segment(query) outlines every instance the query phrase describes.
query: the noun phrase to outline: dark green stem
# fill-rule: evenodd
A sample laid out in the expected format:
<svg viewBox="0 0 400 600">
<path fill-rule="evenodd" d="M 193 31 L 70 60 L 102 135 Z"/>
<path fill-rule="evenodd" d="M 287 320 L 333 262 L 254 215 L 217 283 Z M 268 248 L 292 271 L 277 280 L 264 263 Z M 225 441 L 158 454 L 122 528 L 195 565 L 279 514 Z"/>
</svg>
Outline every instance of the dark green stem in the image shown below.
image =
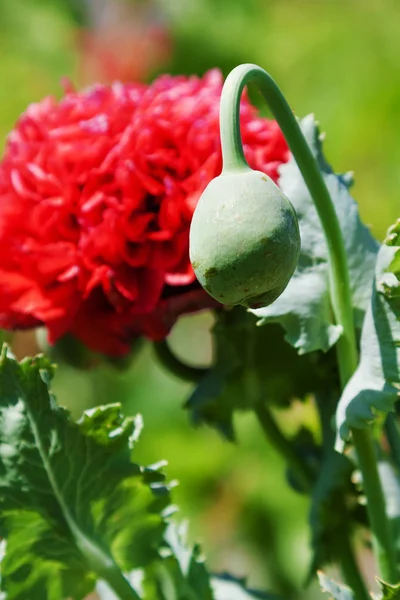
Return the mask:
<svg viewBox="0 0 400 600">
<path fill-rule="evenodd" d="M 306 492 L 310 492 L 314 482 L 314 477 L 307 465 L 301 458 L 289 440 L 283 435 L 276 423 L 268 407 L 262 402 L 258 402 L 254 409 L 260 424 L 269 442 L 275 449 L 285 460 L 292 469 L 295 477 L 302 489 Z"/>
<path fill-rule="evenodd" d="M 240 132 L 240 98 L 243 89 L 248 82 L 253 81 L 261 92 L 283 132 L 314 202 L 325 236 L 328 250 L 330 273 L 330 289 L 331 301 L 336 323 L 342 327 L 342 334 L 336 345 L 342 389 L 357 368 L 358 359 L 353 317 L 352 302 L 346 253 L 339 222 L 331 199 L 318 165 L 283 94 L 271 76 L 257 65 L 245 64 L 237 67 L 230 73 L 225 83 L 221 98 L 220 124 L 223 159 L 223 171 L 241 170 L 248 168 L 243 151 Z M 352 429 L 353 439 L 362 473 L 364 488 L 367 498 L 367 509 L 374 540 L 374 548 L 378 561 L 382 578 L 389 582 L 395 583 L 397 579 L 394 545 L 386 512 L 385 501 L 374 454 L 371 433 L 367 430 Z"/>
<path fill-rule="evenodd" d="M 391 451 L 392 457 L 398 469 L 400 470 L 400 435 L 396 419 L 395 413 L 388 413 L 385 424 L 385 429 L 387 438 Z"/>
<path fill-rule="evenodd" d="M 159 361 L 164 368 L 182 380 L 197 383 L 206 373 L 208 369 L 191 366 L 184 363 L 172 352 L 166 340 L 161 340 L 163 341 L 153 343 L 153 346 L 156 356 Z"/>
</svg>

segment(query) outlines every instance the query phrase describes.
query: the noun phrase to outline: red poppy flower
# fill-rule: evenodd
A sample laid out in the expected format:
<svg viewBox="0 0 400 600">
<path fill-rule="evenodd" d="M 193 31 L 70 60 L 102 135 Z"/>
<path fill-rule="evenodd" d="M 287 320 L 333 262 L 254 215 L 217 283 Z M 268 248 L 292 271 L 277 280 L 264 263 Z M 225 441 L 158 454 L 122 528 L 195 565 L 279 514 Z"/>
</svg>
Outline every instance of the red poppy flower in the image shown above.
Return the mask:
<svg viewBox="0 0 400 600">
<path fill-rule="evenodd" d="M 197 284 L 188 257 L 188 233 L 193 210 L 204 187 L 221 169 L 219 134 L 219 102 L 222 86 L 222 75 L 214 69 L 202 78 L 162 76 L 151 85 L 133 84 L 94 87 L 81 93 L 68 89 L 60 103 L 51 97 L 28 107 L 9 136 L 0 168 L 0 235 L 2 251 L 0 257 L 0 326 L 6 329 L 29 328 L 45 324 L 51 343 L 70 332 L 92 349 L 110 355 L 121 355 L 128 351 L 133 336 L 142 335 L 156 340 L 165 337 L 179 314 L 209 306 L 210 300 Z M 259 117 L 245 97 L 241 106 L 242 132 L 246 156 L 251 166 L 264 171 L 276 180 L 278 166 L 288 159 L 288 148 L 276 123 Z"/>
</svg>

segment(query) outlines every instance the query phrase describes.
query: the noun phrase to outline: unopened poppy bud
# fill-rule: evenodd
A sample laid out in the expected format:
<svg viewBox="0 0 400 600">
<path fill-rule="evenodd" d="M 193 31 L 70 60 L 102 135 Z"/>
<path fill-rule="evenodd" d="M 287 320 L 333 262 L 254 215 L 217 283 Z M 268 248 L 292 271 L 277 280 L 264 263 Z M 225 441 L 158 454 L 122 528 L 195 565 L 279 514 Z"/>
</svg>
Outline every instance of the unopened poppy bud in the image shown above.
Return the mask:
<svg viewBox="0 0 400 600">
<path fill-rule="evenodd" d="M 300 236 L 297 218 L 294 208 L 276 184 L 264 173 L 246 168 L 222 172 L 224 173 L 210 182 L 199 200 L 192 220 L 190 234 L 190 259 L 197 278 L 206 291 L 220 303 L 228 305 L 242 305 L 252 308 L 269 305 L 280 296 L 286 287 L 296 267 L 300 249 Z"/>
</svg>

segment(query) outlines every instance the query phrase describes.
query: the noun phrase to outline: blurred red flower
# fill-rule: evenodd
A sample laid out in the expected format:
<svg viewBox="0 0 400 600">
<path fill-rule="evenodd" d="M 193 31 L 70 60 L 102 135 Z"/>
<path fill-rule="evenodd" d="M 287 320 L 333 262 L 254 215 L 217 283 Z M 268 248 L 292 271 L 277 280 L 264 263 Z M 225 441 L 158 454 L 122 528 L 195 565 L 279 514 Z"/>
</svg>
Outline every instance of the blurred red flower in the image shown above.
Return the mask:
<svg viewBox="0 0 400 600">
<path fill-rule="evenodd" d="M 98 31 L 84 30 L 78 33 L 77 39 L 79 54 L 80 80 L 89 81 L 95 81 L 108 82 L 116 80 L 123 81 L 144 81 L 155 68 L 159 69 L 166 64 L 171 55 L 172 43 L 168 29 L 160 26 L 143 27 L 138 31 L 129 26 L 125 28 L 121 26 Z"/>
<path fill-rule="evenodd" d="M 179 314 L 210 306 L 212 302 L 196 282 L 188 257 L 188 233 L 193 210 L 204 187 L 221 169 L 218 114 L 222 75 L 214 69 L 201 78 L 162 76 L 151 85 L 133 84 L 94 87 L 80 94 L 69 88 L 60 102 L 50 97 L 28 107 L 9 136 L 0 168 L 0 235 L 2 251 L 0 257 L 0 327 L 7 329 L 29 328 L 45 324 L 51 344 L 69 332 L 93 350 L 116 356 L 126 353 L 134 336 L 143 335 L 155 340 L 165 337 Z M 244 147 L 250 165 L 267 173 L 276 180 L 278 166 L 288 159 L 288 149 L 276 122 L 260 118 L 247 99 L 243 98 L 241 112 Z"/>
</svg>

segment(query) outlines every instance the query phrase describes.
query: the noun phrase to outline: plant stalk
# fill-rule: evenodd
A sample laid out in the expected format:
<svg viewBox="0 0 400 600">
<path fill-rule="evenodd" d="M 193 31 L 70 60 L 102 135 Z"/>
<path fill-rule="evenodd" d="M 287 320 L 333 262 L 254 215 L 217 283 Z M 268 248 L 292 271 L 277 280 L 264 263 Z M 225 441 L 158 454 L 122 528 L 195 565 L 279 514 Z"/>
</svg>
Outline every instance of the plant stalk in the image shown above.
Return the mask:
<svg viewBox="0 0 400 600">
<path fill-rule="evenodd" d="M 227 77 L 221 96 L 220 125 L 223 160 L 223 170 L 244 169 L 247 165 L 244 155 L 240 131 L 240 98 L 244 87 L 250 81 L 254 82 L 262 94 L 285 137 L 311 195 L 321 222 L 328 247 L 331 302 L 336 323 L 342 327 L 342 334 L 336 345 L 342 390 L 358 365 L 358 357 L 353 317 L 352 302 L 346 253 L 341 230 L 334 206 L 318 165 L 284 96 L 271 76 L 259 66 L 251 64 L 237 66 Z M 384 495 L 378 473 L 371 434 L 368 430 L 352 429 L 353 439 L 362 473 L 364 488 L 367 498 L 367 508 L 374 541 L 374 549 L 382 578 L 391 583 L 396 583 L 397 574 L 394 544 L 386 511 Z"/>
</svg>

